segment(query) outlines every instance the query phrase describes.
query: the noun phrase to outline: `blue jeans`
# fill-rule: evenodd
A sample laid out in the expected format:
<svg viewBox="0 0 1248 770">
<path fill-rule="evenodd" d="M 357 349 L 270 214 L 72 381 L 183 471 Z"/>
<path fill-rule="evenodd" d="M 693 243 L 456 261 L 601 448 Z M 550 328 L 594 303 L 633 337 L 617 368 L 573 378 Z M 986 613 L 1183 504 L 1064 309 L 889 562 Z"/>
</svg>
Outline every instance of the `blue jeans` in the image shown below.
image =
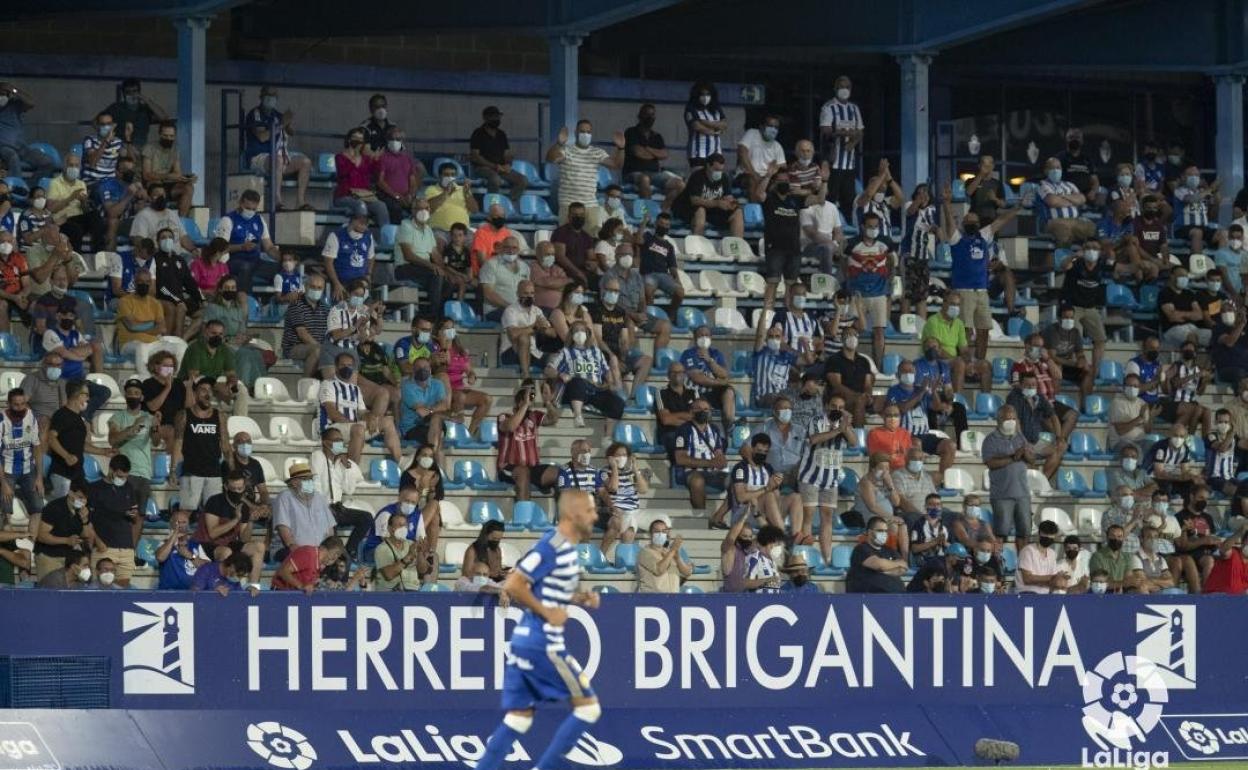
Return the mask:
<svg viewBox="0 0 1248 770">
<path fill-rule="evenodd" d="M 14 497 L 22 500 L 28 514 L 41 512 L 43 508 L 43 497 L 36 493 L 34 486 L 37 476 L 35 470 L 19 476 L 13 476 L 9 479 L 14 491 Z M 8 503 L 4 503 L 0 508 L 6 516 L 11 515 L 13 510 L 12 499 Z"/>
</svg>

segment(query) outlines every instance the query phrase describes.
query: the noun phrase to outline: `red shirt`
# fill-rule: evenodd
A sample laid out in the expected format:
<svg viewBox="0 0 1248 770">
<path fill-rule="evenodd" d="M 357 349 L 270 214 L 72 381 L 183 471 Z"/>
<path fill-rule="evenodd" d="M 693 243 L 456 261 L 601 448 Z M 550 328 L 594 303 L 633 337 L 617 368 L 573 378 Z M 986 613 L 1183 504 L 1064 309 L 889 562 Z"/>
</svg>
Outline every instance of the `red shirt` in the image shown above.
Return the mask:
<svg viewBox="0 0 1248 770">
<path fill-rule="evenodd" d="M 499 441 L 497 463 L 498 468 L 509 468 L 517 465 L 534 466 L 539 462 L 538 439 L 538 430 L 544 418 L 544 411 L 530 409 L 514 432 L 506 432 L 505 425 L 512 415 L 506 414 L 498 416 Z"/>
<path fill-rule="evenodd" d="M 900 427 L 895 430 L 891 431 L 883 427 L 877 427 L 868 432 L 867 439 L 867 454 L 885 453 L 890 455 L 890 468 L 897 469 L 904 467 L 906 463 L 906 455 L 912 446 L 912 438 L 909 431 Z"/>
<path fill-rule="evenodd" d="M 358 164 L 344 153 L 340 153 L 335 156 L 335 162 L 337 183 L 334 194 L 335 198 L 347 197 L 351 194 L 351 190 L 358 189 L 373 190 L 377 166 L 377 162 L 368 156 L 362 156 Z"/>
<path fill-rule="evenodd" d="M 1239 549 L 1231 550 L 1226 559 L 1216 559 L 1210 573 L 1203 586 L 1203 593 L 1244 594 L 1248 589 L 1248 569 Z"/>
<path fill-rule="evenodd" d="M 411 191 L 410 182 L 414 167 L 413 157 L 405 152 L 394 153 L 387 150 L 377 160 L 379 175 L 397 196 L 407 196 Z"/>
<path fill-rule="evenodd" d="M 272 590 L 301 590 L 301 586 L 318 581 L 320 570 L 318 546 L 300 546 L 291 550 L 283 565 L 291 564 L 294 568 L 295 574 L 300 583 L 300 586 L 288 584 L 276 574 L 272 581 Z"/>
<path fill-rule="evenodd" d="M 1022 377 L 1033 373 L 1036 377 L 1038 394 L 1052 403 L 1055 395 L 1054 384 L 1047 366 L 1028 360 L 1020 360 L 1013 365 L 1010 380 L 1011 384 L 1020 384 Z"/>
<path fill-rule="evenodd" d="M 14 251 L 5 259 L 0 259 L 0 289 L 9 294 L 17 294 L 21 292 L 21 275 L 28 272 L 28 264 L 24 255 L 18 251 Z"/>
</svg>

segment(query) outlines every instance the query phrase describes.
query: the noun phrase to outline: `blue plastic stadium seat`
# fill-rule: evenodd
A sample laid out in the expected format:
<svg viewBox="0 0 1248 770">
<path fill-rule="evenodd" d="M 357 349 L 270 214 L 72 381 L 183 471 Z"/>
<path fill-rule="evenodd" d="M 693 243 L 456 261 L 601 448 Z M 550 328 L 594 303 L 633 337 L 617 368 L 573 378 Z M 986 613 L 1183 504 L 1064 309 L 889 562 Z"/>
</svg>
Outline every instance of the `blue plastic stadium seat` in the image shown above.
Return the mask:
<svg viewBox="0 0 1248 770">
<path fill-rule="evenodd" d="M 526 160 L 512 160 L 512 169 L 526 178 L 529 189 L 544 189 L 549 187 L 549 183 L 541 177 L 537 167 Z"/>
<path fill-rule="evenodd" d="M 553 224 L 557 222 L 557 217 L 550 207 L 546 198 L 530 193 L 525 193 L 520 199 L 520 215 L 525 220 L 540 224 Z"/>
<path fill-rule="evenodd" d="M 150 482 L 155 485 L 161 485 L 167 482 L 169 477 L 171 457 L 168 452 L 154 452 L 152 455 L 152 464 L 153 474 Z"/>
<path fill-rule="evenodd" d="M 0 357 L 7 361 L 28 362 L 36 360 L 34 356 L 28 353 L 23 352 L 20 344 L 16 338 L 10 332 L 0 332 Z"/>
<path fill-rule="evenodd" d="M 100 480 L 103 475 L 98 461 L 94 454 L 85 454 L 83 461 L 83 470 L 85 478 L 89 482 L 94 482 Z"/>
<path fill-rule="evenodd" d="M 478 318 L 474 310 L 468 303 L 455 300 L 447 300 L 444 304 L 444 314 L 459 326 L 468 329 L 494 329 L 499 327 L 498 323 L 483 320 Z"/>
<path fill-rule="evenodd" d="M 1006 357 L 995 357 L 992 362 L 992 372 L 994 381 L 1008 382 L 1014 363 L 1013 359 Z"/>
<path fill-rule="evenodd" d="M 264 319 L 263 309 L 254 294 L 248 294 L 248 323 L 261 323 Z"/>
<path fill-rule="evenodd" d="M 454 463 L 454 480 L 465 483 L 475 491 L 502 491 L 511 489 L 511 485 L 489 479 L 483 466 L 478 462 L 466 460 L 459 460 Z"/>
<path fill-rule="evenodd" d="M 1001 398 L 994 394 L 980 392 L 976 394 L 974 414 L 981 418 L 990 418 L 995 419 L 997 411 L 1001 408 L 1002 404 Z"/>
<path fill-rule="evenodd" d="M 658 374 L 666 374 L 669 369 L 672 362 L 680 359 L 681 353 L 674 349 L 667 347 L 656 350 L 655 357 L 654 372 Z M 0 341 L 2 341 L 2 335 L 0 335 Z M 3 348 L 0 348 L 1 353 Z"/>
<path fill-rule="evenodd" d="M 1099 469 L 1094 471 L 1093 475 L 1092 496 L 1108 497 L 1108 487 L 1107 472 L 1103 469 Z"/>
<path fill-rule="evenodd" d="M 444 433 L 446 444 L 451 447 L 459 449 L 484 449 L 489 448 L 491 444 L 473 439 L 468 432 L 466 427 L 461 423 L 448 420 L 444 422 Z"/>
<path fill-rule="evenodd" d="M 632 415 L 646 415 L 651 414 L 654 410 L 656 402 L 656 392 L 653 386 L 644 384 L 637 387 L 632 402 L 624 408 L 625 414 Z"/>
<path fill-rule="evenodd" d="M 509 219 L 514 219 L 517 215 L 515 208 L 509 197 L 500 193 L 488 193 L 484 195 L 482 203 L 482 211 L 488 211 L 494 205 L 498 205 L 502 207 Z"/>
<path fill-rule="evenodd" d="M 1007 323 L 1007 335 L 1013 337 L 1018 337 L 1024 339 L 1031 335 L 1034 330 L 1033 324 L 1025 319 L 1016 317 L 1011 317 Z"/>
<path fill-rule="evenodd" d="M 369 477 L 371 481 L 378 482 L 391 489 L 397 489 L 400 485 L 400 474 L 398 466 L 392 459 L 373 459 L 370 464 Z"/>
<path fill-rule="evenodd" d="M 1090 395 L 1085 398 L 1085 404 L 1084 411 L 1077 420 L 1082 423 L 1095 423 L 1106 422 L 1108 418 L 1109 399 L 1101 395 Z"/>
<path fill-rule="evenodd" d="M 600 165 L 597 168 L 597 189 L 603 190 L 616 182 L 614 174 L 611 169 Z"/>
<path fill-rule="evenodd" d="M 749 350 L 736 350 L 733 354 L 731 369 L 731 374 L 735 376 L 748 376 L 750 372 L 753 353 Z"/>
<path fill-rule="evenodd" d="M 335 154 L 330 152 L 323 152 L 318 155 L 317 162 L 317 174 L 332 178 L 336 176 L 336 171 Z"/>
<path fill-rule="evenodd" d="M 1104 452 L 1096 437 L 1084 431 L 1075 431 L 1071 437 L 1069 446 L 1066 453 L 1066 458 L 1073 460 L 1084 459 L 1100 461 L 1106 461 L 1114 459 L 1114 454 Z"/>
<path fill-rule="evenodd" d="M 162 519 L 161 511 L 154 498 L 149 497 L 145 506 L 144 516 L 148 526 L 159 529 L 168 529 L 168 522 Z"/>
<path fill-rule="evenodd" d="M 553 529 L 554 525 L 550 520 L 546 511 L 542 506 L 537 506 L 533 511 L 529 525 L 530 531 L 537 532 L 544 532 Z"/>
<path fill-rule="evenodd" d="M 516 501 L 513 505 L 511 520 L 505 524 L 506 530 L 512 532 L 520 532 L 528 529 L 533 519 L 534 511 L 538 508 L 537 504 L 531 501 Z"/>
<path fill-rule="evenodd" d="M 839 494 L 843 497 L 851 498 L 856 494 L 859 483 L 859 475 L 854 469 L 848 468 L 843 471 L 844 475 L 838 487 Z"/>
<path fill-rule="evenodd" d="M 886 353 L 883 357 L 881 368 L 881 374 L 892 377 L 896 376 L 899 366 L 902 361 L 901 355 L 897 353 Z"/>
<path fill-rule="evenodd" d="M 654 222 L 661 211 L 661 206 L 659 202 L 649 199 L 638 198 L 633 201 L 633 207 L 632 214 L 634 219 L 640 221 L 647 212 L 649 213 L 649 221 Z"/>
<path fill-rule="evenodd" d="M 581 566 L 592 574 L 625 574 L 625 569 L 610 565 L 597 545 L 590 543 L 581 543 L 577 545 L 578 559 Z"/>
<path fill-rule="evenodd" d="M 659 307 L 652 305 L 648 305 L 645 309 L 645 314 L 649 317 L 667 321 L 671 321 L 665 310 Z"/>
<path fill-rule="evenodd" d="M 841 544 L 833 547 L 830 566 L 832 570 L 843 574 L 849 569 L 853 550 L 853 546 Z"/>
<path fill-rule="evenodd" d="M 486 419 L 481 424 L 478 430 L 478 440 L 491 447 L 496 446 L 499 440 L 498 425 L 496 419 Z"/>
<path fill-rule="evenodd" d="M 145 536 L 140 538 L 135 549 L 135 556 L 154 568 L 159 564 L 156 556 L 158 545 L 154 538 Z"/>
<path fill-rule="evenodd" d="M 378 247 L 383 251 L 395 251 L 399 226 L 395 224 L 387 224 L 381 228 Z"/>
<path fill-rule="evenodd" d="M 1158 300 L 1160 291 L 1160 287 L 1154 284 L 1147 284 L 1141 287 L 1138 307 L 1136 312 L 1155 315 L 1158 309 Z"/>
<path fill-rule="evenodd" d="M 54 146 L 45 142 L 29 142 L 27 145 L 28 149 L 41 151 L 55 166 L 58 170 L 63 168 L 63 161 L 60 151 Z"/>
<path fill-rule="evenodd" d="M 620 543 L 616 545 L 615 554 L 615 566 L 626 570 L 632 572 L 636 570 L 637 562 L 637 557 L 640 550 L 640 545 L 636 543 Z"/>
<path fill-rule="evenodd" d="M 967 201 L 966 184 L 961 178 L 956 177 L 951 180 L 952 202 L 957 203 L 963 203 Z"/>
<path fill-rule="evenodd" d="M 1092 491 L 1087 485 L 1087 483 L 1082 473 L 1076 470 L 1067 468 L 1063 468 L 1058 471 L 1057 478 L 1059 490 L 1073 497 L 1083 497 L 1092 495 Z"/>
<path fill-rule="evenodd" d="M 614 429 L 613 440 L 629 446 L 634 453 L 649 454 L 661 454 L 665 452 L 664 448 L 650 443 L 649 438 L 643 429 L 635 425 L 624 423 L 618 423 Z"/>
<path fill-rule="evenodd" d="M 1108 308 L 1121 308 L 1133 310 L 1138 308 L 1138 303 L 1134 295 L 1129 287 L 1112 282 L 1108 282 L 1106 289 L 1106 300 Z"/>
<path fill-rule="evenodd" d="M 490 520 L 506 523 L 503 514 L 496 502 L 485 500 L 478 500 L 471 502 L 469 510 L 469 523 L 476 525 L 481 525 Z"/>
<path fill-rule="evenodd" d="M 208 244 L 209 240 L 201 231 L 198 225 L 194 219 L 189 217 L 182 217 L 181 222 L 184 230 L 188 238 L 197 246 L 203 246 Z"/>
<path fill-rule="evenodd" d="M 764 225 L 764 220 L 762 206 L 757 203 L 747 203 L 744 208 L 743 216 L 744 218 L 744 229 L 748 231 L 753 231 L 762 229 Z"/>
<path fill-rule="evenodd" d="M 750 406 L 740 392 L 734 392 L 734 399 L 736 416 L 746 418 L 759 418 L 763 417 L 768 413 L 764 410 Z M 718 405 L 712 404 L 713 408 Z"/>
<path fill-rule="evenodd" d="M 1124 370 L 1122 364 L 1115 360 L 1106 358 L 1101 361 L 1096 380 L 1096 384 L 1104 386 L 1107 385 L 1121 385 L 1124 374 Z"/>
<path fill-rule="evenodd" d="M 674 330 L 682 333 L 693 330 L 703 325 L 707 325 L 707 321 L 703 312 L 696 308 L 688 306 L 683 306 L 678 309 Z"/>
<path fill-rule="evenodd" d="M 732 427 L 729 438 L 729 451 L 734 456 L 743 444 L 750 438 L 751 432 L 750 427 L 746 424 L 740 424 Z"/>
</svg>

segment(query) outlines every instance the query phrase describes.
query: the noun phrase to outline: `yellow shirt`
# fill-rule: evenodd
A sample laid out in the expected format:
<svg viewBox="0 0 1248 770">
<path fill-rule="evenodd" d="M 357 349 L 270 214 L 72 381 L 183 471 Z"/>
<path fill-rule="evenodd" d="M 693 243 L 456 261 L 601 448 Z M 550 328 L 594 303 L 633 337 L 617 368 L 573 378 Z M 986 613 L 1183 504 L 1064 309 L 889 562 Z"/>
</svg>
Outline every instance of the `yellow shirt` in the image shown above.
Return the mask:
<svg viewBox="0 0 1248 770">
<path fill-rule="evenodd" d="M 452 225 L 458 222 L 468 226 L 470 218 L 466 203 L 465 188 L 462 184 L 448 200 L 444 201 L 437 209 L 431 212 L 429 226 L 436 229 L 449 231 Z M 443 193 L 443 189 L 438 185 L 431 185 L 424 190 L 424 197 L 429 200 Z"/>
<path fill-rule="evenodd" d="M 119 343 L 123 345 L 131 341 L 155 342 L 163 328 L 164 318 L 162 305 L 153 296 L 141 297 L 135 294 L 127 294 L 120 299 L 118 305 L 118 323 L 116 327 L 116 333 Z M 120 320 L 124 318 L 133 323 L 155 322 L 155 327 L 147 331 L 137 332 L 130 331 Z"/>
<path fill-rule="evenodd" d="M 69 198 L 80 190 L 85 192 L 87 188 L 84 182 L 80 179 L 72 183 L 68 182 L 62 174 L 54 176 L 47 192 L 48 201 L 61 201 Z M 69 218 L 78 216 L 84 213 L 81 201 L 75 200 L 64 208 L 52 214 L 53 221 L 58 224 L 62 224 Z"/>
</svg>

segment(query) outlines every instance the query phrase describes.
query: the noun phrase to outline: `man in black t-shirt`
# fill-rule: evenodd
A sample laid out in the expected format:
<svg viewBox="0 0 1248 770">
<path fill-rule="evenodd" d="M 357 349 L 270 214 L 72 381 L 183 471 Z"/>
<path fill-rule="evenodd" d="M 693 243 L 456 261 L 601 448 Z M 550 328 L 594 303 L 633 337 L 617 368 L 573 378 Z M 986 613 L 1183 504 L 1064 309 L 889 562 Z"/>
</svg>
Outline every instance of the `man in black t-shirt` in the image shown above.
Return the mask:
<svg viewBox="0 0 1248 770">
<path fill-rule="evenodd" d="M 668 372 L 668 386 L 661 390 L 656 404 L 657 418 L 656 434 L 658 443 L 665 447 L 670 462 L 674 462 L 675 443 L 681 427 L 694 419 L 692 405 L 697 396 L 687 387 L 684 366 L 678 360 L 672 362 Z"/>
<path fill-rule="evenodd" d="M 485 180 L 489 193 L 498 193 L 503 179 L 510 185 L 509 197 L 517 207 L 521 197 L 527 188 L 527 177 L 512 168 L 513 155 L 506 133 L 500 128 L 502 113 L 497 106 L 488 106 L 482 111 L 483 124 L 473 131 L 470 137 L 470 159 L 474 173 Z"/>
<path fill-rule="evenodd" d="M 68 491 L 72 480 L 83 476 L 83 459 L 86 448 L 87 426 L 81 414 L 86 408 L 89 397 L 85 382 L 73 381 L 66 385 L 66 404 L 53 413 L 49 426 L 47 444 L 51 460 L 50 473 L 52 487 L 48 498 L 63 497 Z"/>
<path fill-rule="evenodd" d="M 221 476 L 224 483 L 230 471 L 237 469 L 242 472 L 245 481 L 244 496 L 252 506 L 257 518 L 265 518 L 269 514 L 270 499 L 263 467 L 253 455 L 253 440 L 249 433 L 240 431 L 232 437 L 232 451 L 221 461 Z"/>
<path fill-rule="evenodd" d="M 1068 260 L 1062 291 L 1063 305 L 1073 308 L 1075 321 L 1080 325 L 1083 335 L 1091 339 L 1093 343 L 1092 370 L 1098 373 L 1107 338 L 1103 316 L 1106 305 L 1106 281 L 1110 276 L 1107 261 L 1101 258 L 1099 239 L 1089 239 L 1084 245 L 1081 255 Z"/>
<path fill-rule="evenodd" d="M 776 287 L 782 276 L 789 287 L 800 280 L 799 271 L 801 259 L 800 239 L 801 235 L 800 215 L 805 203 L 799 196 L 792 194 L 788 172 L 782 167 L 773 173 L 765 175 L 759 179 L 753 192 L 754 200 L 762 200 L 764 223 L 765 260 L 764 273 L 766 288 L 764 295 L 764 307 L 771 307 L 776 293 Z"/>
<path fill-rule="evenodd" d="M 664 211 L 656 218 L 654 231 L 645 233 L 640 251 L 640 270 L 644 280 L 646 305 L 652 304 L 656 290 L 661 291 L 671 299 L 668 311 L 669 318 L 675 318 L 685 295 L 679 280 L 675 244 L 667 237 L 671 227 L 671 215 Z"/>
<path fill-rule="evenodd" d="M 133 488 L 127 483 L 131 466 L 129 458 L 119 453 L 110 459 L 108 472 L 104 477 L 90 485 L 88 493 L 88 502 L 97 545 L 92 557 L 96 566 L 103 559 L 111 560 L 115 564 L 116 583 L 119 588 L 128 588 L 135 568 L 135 549 L 134 520 L 140 516 Z M 100 543 L 106 548 L 101 554 L 98 547 Z"/>
<path fill-rule="evenodd" d="M 662 135 L 652 129 L 656 119 L 656 107 L 646 102 L 639 110 L 637 124 L 625 130 L 625 155 L 622 173 L 625 180 L 630 181 L 636 186 L 638 195 L 643 199 L 651 198 L 655 185 L 666 194 L 662 209 L 668 210 L 685 185 L 680 176 L 662 168 L 662 161 L 668 160 L 668 152 Z"/>
<path fill-rule="evenodd" d="M 899 553 L 886 545 L 889 533 L 888 523 L 879 516 L 871 518 L 867 525 L 866 541 L 854 547 L 846 582 L 846 593 L 900 593 L 906 590 L 900 576 L 906 573 L 909 566 Z"/>
<path fill-rule="evenodd" d="M 857 332 L 849 331 L 843 337 L 842 350 L 828 358 L 824 365 L 824 376 L 828 385 L 828 394 L 838 396 L 845 400 L 847 410 L 853 414 L 855 427 L 865 425 L 867 408 L 872 404 L 872 391 L 874 383 L 874 375 L 871 362 L 866 356 L 857 354 L 858 342 Z"/>
<path fill-rule="evenodd" d="M 648 378 L 654 359 L 635 345 L 637 338 L 636 327 L 623 306 L 619 304 L 620 287 L 618 279 L 610 277 L 603 281 L 601 288 L 602 302 L 591 309 L 591 317 L 600 330 L 600 336 L 607 350 L 609 362 L 619 382 L 623 382 L 623 376 L 632 372 L 633 379 L 629 392 L 629 400 L 633 398 L 637 390 Z"/>
<path fill-rule="evenodd" d="M 728 230 L 731 236 L 744 237 L 744 220 L 743 209 L 729 190 L 730 184 L 725 172 L 726 162 L 722 154 L 717 153 L 708 157 L 706 165 L 693 171 L 680 195 L 673 201 L 672 212 L 683 220 L 690 222 L 694 234 L 703 235 L 708 223 L 719 230 Z"/>
<path fill-rule="evenodd" d="M 1195 292 L 1188 287 L 1190 279 L 1185 268 L 1175 267 L 1172 271 L 1168 285 L 1159 293 L 1158 304 L 1161 318 L 1162 342 L 1170 348 L 1178 348 L 1190 337 L 1194 337 L 1200 346 L 1208 348 L 1212 337 L 1212 328 L 1206 324 L 1204 312 L 1200 306 Z"/>
<path fill-rule="evenodd" d="M 35 573 L 38 580 L 64 566 L 64 560 L 70 553 L 88 549 L 95 540 L 95 536 L 90 517 L 90 510 L 87 505 L 89 485 L 82 477 L 71 482 L 68 494 L 48 502 L 43 510 L 35 545 Z"/>
</svg>

